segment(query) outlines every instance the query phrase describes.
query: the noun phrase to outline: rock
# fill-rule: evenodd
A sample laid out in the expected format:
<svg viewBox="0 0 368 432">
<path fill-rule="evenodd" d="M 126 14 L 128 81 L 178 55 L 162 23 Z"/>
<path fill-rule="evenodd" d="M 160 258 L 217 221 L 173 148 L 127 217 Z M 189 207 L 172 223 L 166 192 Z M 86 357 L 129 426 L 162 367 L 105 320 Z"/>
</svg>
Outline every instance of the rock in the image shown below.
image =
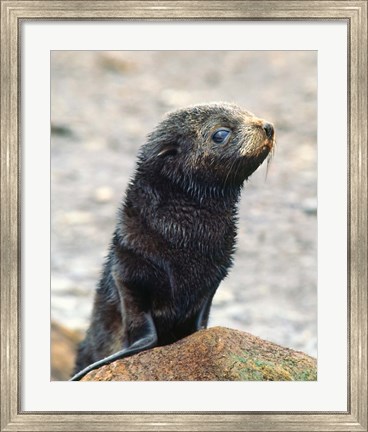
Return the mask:
<svg viewBox="0 0 368 432">
<path fill-rule="evenodd" d="M 84 211 L 69 211 L 71 212 L 66 212 L 63 216 L 65 222 L 70 225 L 81 225 L 91 223 L 92 219 L 93 221 L 92 215 L 90 212 Z"/>
<path fill-rule="evenodd" d="M 111 201 L 114 195 L 113 193 L 113 189 L 109 187 L 105 186 L 103 187 L 99 187 L 95 190 L 94 195 L 95 201 L 98 203 L 106 203 Z"/>
<path fill-rule="evenodd" d="M 84 377 L 82 381 L 230 381 L 288 381 L 292 380 L 307 381 L 317 380 L 317 368 L 315 359 L 303 353 L 289 349 L 261 339 L 245 332 L 219 327 L 199 331 L 171 345 L 163 347 L 158 347 L 118 361 L 91 372 Z"/>
<path fill-rule="evenodd" d="M 74 367 L 75 357 L 77 345 L 82 338 L 81 332 L 70 330 L 53 321 L 51 324 L 51 380 L 56 381 L 61 381 L 68 380 L 71 376 Z"/>
<path fill-rule="evenodd" d="M 52 123 L 51 126 L 51 134 L 53 135 L 57 135 L 65 137 L 69 137 L 73 136 L 73 133 L 69 126 L 56 124 Z"/>
<path fill-rule="evenodd" d="M 302 208 L 305 213 L 309 215 L 316 215 L 317 213 L 317 199 L 315 198 L 308 198 L 310 199 L 305 199 L 302 203 Z"/>
</svg>

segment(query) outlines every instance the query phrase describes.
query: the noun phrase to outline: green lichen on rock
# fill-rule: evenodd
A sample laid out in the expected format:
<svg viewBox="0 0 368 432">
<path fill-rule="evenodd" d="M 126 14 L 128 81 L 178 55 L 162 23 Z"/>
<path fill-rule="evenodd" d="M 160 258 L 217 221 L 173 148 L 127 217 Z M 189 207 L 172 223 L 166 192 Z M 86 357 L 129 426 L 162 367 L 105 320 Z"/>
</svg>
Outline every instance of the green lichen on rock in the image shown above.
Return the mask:
<svg viewBox="0 0 368 432">
<path fill-rule="evenodd" d="M 296 359 L 290 356 L 284 358 L 280 363 L 280 358 L 276 361 L 268 360 L 258 357 L 254 357 L 254 353 L 244 351 L 243 356 L 233 355 L 235 367 L 232 369 L 237 371 L 240 380 L 249 381 L 313 381 L 317 379 L 317 372 L 314 359 L 307 357 L 303 354 L 303 358 Z M 267 357 L 273 355 L 267 353 Z M 280 347 L 276 347 L 278 352 Z M 259 356 L 262 354 L 256 354 Z"/>
<path fill-rule="evenodd" d="M 261 360 L 256 358 L 252 358 L 247 355 L 247 353 L 244 353 L 244 357 L 238 356 L 234 356 L 236 362 L 239 362 L 238 368 L 239 378 L 242 380 L 268 381 L 287 380 L 293 380 L 289 372 L 273 362 Z"/>
</svg>

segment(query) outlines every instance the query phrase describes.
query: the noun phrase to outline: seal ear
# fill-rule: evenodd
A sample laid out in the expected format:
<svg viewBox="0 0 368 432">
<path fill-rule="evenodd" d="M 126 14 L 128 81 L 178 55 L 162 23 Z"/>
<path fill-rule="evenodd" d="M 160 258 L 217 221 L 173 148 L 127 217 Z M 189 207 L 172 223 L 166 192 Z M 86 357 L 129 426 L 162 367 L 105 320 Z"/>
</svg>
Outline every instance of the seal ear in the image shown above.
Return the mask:
<svg viewBox="0 0 368 432">
<path fill-rule="evenodd" d="M 160 152 L 156 155 L 159 157 L 174 156 L 178 154 L 179 152 L 179 147 L 175 145 L 171 144 L 169 144 L 162 148 Z"/>
</svg>

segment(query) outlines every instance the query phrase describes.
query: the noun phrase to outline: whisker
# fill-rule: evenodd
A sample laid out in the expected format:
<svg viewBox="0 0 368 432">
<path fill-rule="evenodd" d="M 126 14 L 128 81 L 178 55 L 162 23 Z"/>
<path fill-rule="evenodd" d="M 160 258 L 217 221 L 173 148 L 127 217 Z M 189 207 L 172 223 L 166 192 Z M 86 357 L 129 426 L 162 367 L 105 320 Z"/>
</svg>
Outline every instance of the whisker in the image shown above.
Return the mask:
<svg viewBox="0 0 368 432">
<path fill-rule="evenodd" d="M 275 141 L 273 144 L 273 146 L 267 157 L 267 163 L 266 168 L 265 181 L 267 181 L 268 175 L 269 170 L 274 156 L 276 143 Z"/>
</svg>

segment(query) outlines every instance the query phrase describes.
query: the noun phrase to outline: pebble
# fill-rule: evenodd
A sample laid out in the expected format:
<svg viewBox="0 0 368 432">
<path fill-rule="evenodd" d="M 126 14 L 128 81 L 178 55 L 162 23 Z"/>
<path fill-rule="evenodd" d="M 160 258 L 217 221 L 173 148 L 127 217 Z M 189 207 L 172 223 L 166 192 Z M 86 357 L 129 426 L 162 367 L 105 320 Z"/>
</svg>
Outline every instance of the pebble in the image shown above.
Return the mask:
<svg viewBox="0 0 368 432">
<path fill-rule="evenodd" d="M 74 225 L 90 223 L 92 222 L 93 218 L 91 213 L 86 211 L 70 211 L 72 212 L 67 212 L 63 215 L 64 217 L 64 221 L 68 224 Z"/>
<path fill-rule="evenodd" d="M 113 198 L 114 197 L 114 193 L 111 187 L 103 186 L 105 187 L 100 187 L 96 189 L 95 188 L 94 195 L 95 201 L 98 203 L 105 203 L 110 202 Z"/>
<path fill-rule="evenodd" d="M 305 199 L 302 203 L 302 208 L 305 213 L 309 215 L 316 215 L 317 213 L 317 199 L 315 198 L 308 198 L 310 199 Z"/>
</svg>

